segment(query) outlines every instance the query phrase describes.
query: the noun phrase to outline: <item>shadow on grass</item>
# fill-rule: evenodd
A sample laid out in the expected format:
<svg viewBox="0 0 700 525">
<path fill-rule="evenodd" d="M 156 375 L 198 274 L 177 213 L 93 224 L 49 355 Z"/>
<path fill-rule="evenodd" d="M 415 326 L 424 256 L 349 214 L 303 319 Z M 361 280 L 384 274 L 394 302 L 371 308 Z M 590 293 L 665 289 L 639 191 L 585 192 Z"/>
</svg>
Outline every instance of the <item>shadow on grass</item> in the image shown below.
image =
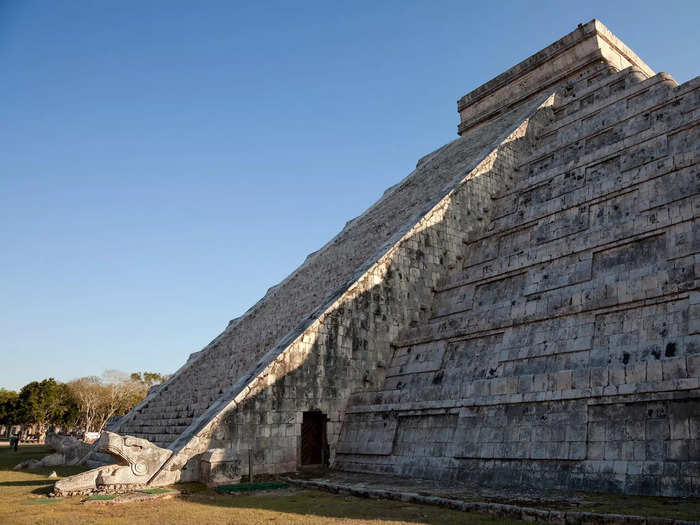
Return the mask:
<svg viewBox="0 0 700 525">
<path fill-rule="evenodd" d="M 360 498 L 353 496 L 342 496 L 314 490 L 301 490 L 295 489 L 239 495 L 219 495 L 208 489 L 202 489 L 183 499 L 193 504 L 223 507 L 231 509 L 261 510 L 279 513 L 285 513 L 309 517 L 309 521 L 322 518 L 357 520 L 363 523 L 367 523 L 378 520 L 428 524 L 467 524 L 490 523 L 515 524 L 524 522 L 513 520 L 495 520 L 492 516 L 460 512 L 440 507 L 422 505 L 390 500 Z"/>
<path fill-rule="evenodd" d="M 32 494 L 43 495 L 47 495 L 53 491 L 54 484 L 55 480 L 47 480 L 47 481 L 44 485 L 32 490 L 31 492 Z"/>
<path fill-rule="evenodd" d="M 302 491 L 295 489 L 288 489 L 239 495 L 221 495 L 199 483 L 176 484 L 175 489 L 188 491 L 187 496 L 166 501 L 135 503 L 129 505 L 131 511 L 154 523 L 162 522 L 163 513 L 177 518 L 168 522 L 195 522 L 202 519 L 206 523 L 209 515 L 206 511 L 202 515 L 202 508 L 211 507 L 211 516 L 220 516 L 221 510 L 256 522 L 256 518 L 266 514 L 281 523 L 285 522 L 284 513 L 291 522 L 321 524 L 336 519 L 354 520 L 353 523 L 368 523 L 379 520 L 445 525 L 495 523 L 489 516 L 472 515 L 440 508 L 423 506 L 384 500 L 372 500 L 334 495 L 318 491 Z M 33 470 L 11 471 L 12 465 L 32 457 L 39 458 L 51 452 L 48 447 L 34 446 L 25 446 L 17 455 L 6 447 L 0 447 L 0 515 L 4 505 L 33 505 L 36 513 L 46 503 L 59 503 L 67 499 L 59 498 L 49 500 L 46 496 L 53 488 L 55 480 L 45 477 L 54 469 L 61 477 L 85 470 L 80 467 L 52 467 Z M 92 511 L 83 507 L 71 509 L 73 513 L 65 522 L 83 523 L 95 518 Z M 106 507 L 100 511 L 118 519 L 124 511 L 114 507 Z"/>
<path fill-rule="evenodd" d="M 13 471 L 15 466 L 20 463 L 29 459 L 41 459 L 47 455 L 54 453 L 53 449 L 45 445 L 34 445 L 26 444 L 19 447 L 19 451 L 15 452 L 11 451 L 8 446 L 0 446 L 0 471 Z M 14 472 L 23 472 L 43 475 L 55 471 L 61 477 L 72 475 L 89 469 L 88 467 L 69 465 L 55 465 L 57 466 L 42 467 L 34 469 L 23 469 Z"/>
<path fill-rule="evenodd" d="M 22 481 L 6 481 L 0 482 L 0 487 L 5 486 L 33 486 L 51 484 L 56 480 L 24 480 Z"/>
<path fill-rule="evenodd" d="M 66 477 L 87 470 L 87 468 L 79 466 L 68 466 L 62 465 L 32 469 L 13 470 L 15 465 L 28 459 L 40 459 L 49 454 L 53 453 L 53 449 L 44 445 L 26 444 L 21 446 L 17 452 L 12 451 L 8 446 L 0 446 L 0 472 L 6 472 L 32 476 L 33 479 L 7 480 L 0 481 L 0 487 L 37 487 L 30 491 L 31 494 L 40 495 L 48 495 L 52 490 L 56 479 L 49 479 L 48 475 L 55 471 L 59 477 Z M 36 479 L 42 477 L 45 479 Z"/>
<path fill-rule="evenodd" d="M 52 453 L 54 451 L 50 447 L 43 445 L 36 445 L 24 444 L 19 447 L 18 451 L 12 451 L 9 446 L 0 446 L 0 470 L 12 470 L 15 465 L 29 459 L 40 459 L 47 455 Z"/>
</svg>

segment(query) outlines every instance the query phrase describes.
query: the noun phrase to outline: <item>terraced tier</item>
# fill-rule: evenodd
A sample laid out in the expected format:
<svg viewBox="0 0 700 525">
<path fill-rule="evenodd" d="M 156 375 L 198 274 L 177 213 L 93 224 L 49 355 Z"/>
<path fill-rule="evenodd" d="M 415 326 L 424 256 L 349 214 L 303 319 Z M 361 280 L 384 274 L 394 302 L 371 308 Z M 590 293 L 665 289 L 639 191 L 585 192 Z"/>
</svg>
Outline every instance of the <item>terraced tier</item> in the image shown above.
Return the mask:
<svg viewBox="0 0 700 525">
<path fill-rule="evenodd" d="M 341 469 L 422 477 L 657 494 L 692 494 L 700 479 L 700 326 L 698 263 L 700 259 L 700 173 L 697 162 L 700 145 L 700 78 L 679 86 L 666 73 L 648 77 L 631 67 L 621 72 L 576 82 L 558 91 L 551 109 L 554 118 L 541 129 L 532 151 L 519 162 L 511 185 L 496 197 L 488 224 L 464 236 L 463 263 L 436 286 L 429 321 L 401 332 L 381 391 L 357 393 L 351 401 L 338 446 L 337 464 Z"/>
</svg>

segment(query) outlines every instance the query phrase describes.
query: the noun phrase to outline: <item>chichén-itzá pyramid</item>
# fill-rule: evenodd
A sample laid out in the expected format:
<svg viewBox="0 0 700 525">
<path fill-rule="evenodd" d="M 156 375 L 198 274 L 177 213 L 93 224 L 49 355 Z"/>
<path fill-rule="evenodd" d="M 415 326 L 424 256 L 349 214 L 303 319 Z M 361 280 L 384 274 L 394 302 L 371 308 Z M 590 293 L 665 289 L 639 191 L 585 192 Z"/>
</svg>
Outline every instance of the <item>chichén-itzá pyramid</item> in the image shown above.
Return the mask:
<svg viewBox="0 0 700 525">
<path fill-rule="evenodd" d="M 679 86 L 668 73 L 655 73 L 599 21 L 593 20 L 459 99 L 459 138 L 420 159 L 415 170 L 339 233 L 199 352 L 100 439 L 100 446 L 120 461 L 56 482 L 56 494 L 112 487 L 156 486 L 197 479 L 212 485 L 240 480 L 252 459 L 256 474 L 293 472 L 307 465 L 328 465 L 339 470 L 442 480 L 679 496 L 696 494 L 700 485 L 700 178 L 700 76 Z"/>
</svg>

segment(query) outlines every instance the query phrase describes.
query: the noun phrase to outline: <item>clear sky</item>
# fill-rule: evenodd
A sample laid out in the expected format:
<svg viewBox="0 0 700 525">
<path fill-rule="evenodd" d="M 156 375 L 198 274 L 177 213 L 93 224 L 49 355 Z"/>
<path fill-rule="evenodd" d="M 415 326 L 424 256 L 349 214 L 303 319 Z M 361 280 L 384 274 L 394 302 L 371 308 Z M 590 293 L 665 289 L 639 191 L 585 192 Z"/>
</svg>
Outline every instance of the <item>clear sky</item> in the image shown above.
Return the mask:
<svg viewBox="0 0 700 525">
<path fill-rule="evenodd" d="M 456 99 L 574 29 L 577 24 L 598 17 L 656 71 L 668 71 L 681 83 L 700 73 L 699 1 L 457 2 L 370 2 L 96 1 L 0 1 L 0 386 L 10 388 L 51 376 L 63 381 L 108 370 L 174 372 L 191 352 L 199 350 L 285 276 L 414 167 L 418 158 L 456 137 Z"/>
</svg>

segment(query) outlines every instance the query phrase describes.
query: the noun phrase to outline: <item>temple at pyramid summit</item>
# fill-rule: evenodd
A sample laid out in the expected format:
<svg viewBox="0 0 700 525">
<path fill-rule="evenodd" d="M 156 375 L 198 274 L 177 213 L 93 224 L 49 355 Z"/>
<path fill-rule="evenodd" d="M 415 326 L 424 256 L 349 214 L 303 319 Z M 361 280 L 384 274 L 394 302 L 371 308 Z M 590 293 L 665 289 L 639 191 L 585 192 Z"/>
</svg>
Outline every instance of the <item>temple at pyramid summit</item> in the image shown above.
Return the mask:
<svg viewBox="0 0 700 525">
<path fill-rule="evenodd" d="M 247 475 L 250 461 L 256 474 L 290 473 L 315 464 L 340 470 L 434 480 L 676 496 L 696 495 L 700 486 L 700 176 L 700 76 L 679 86 L 668 73 L 656 73 L 598 20 L 592 20 L 459 99 L 459 137 L 419 159 L 415 170 L 329 241 L 206 346 L 189 357 L 178 371 L 100 438 L 99 447 L 118 461 L 56 482 L 56 494 L 200 481 L 212 485 L 235 482 Z"/>
</svg>

